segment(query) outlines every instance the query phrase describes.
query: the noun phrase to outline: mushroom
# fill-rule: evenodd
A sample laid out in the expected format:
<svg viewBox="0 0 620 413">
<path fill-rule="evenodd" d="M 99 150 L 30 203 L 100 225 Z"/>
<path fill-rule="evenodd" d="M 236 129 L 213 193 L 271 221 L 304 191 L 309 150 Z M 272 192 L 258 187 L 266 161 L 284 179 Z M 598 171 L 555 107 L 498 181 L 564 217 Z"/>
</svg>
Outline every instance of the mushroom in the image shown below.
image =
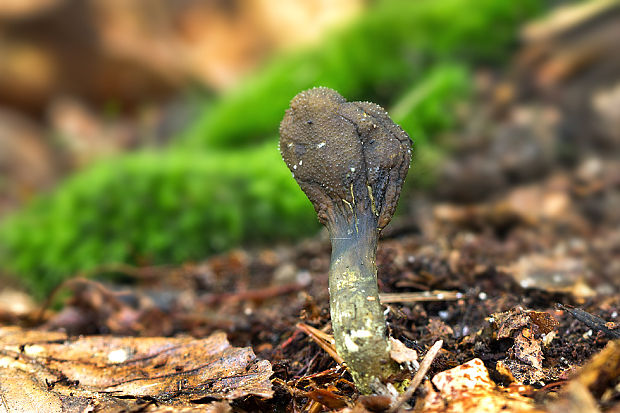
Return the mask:
<svg viewBox="0 0 620 413">
<path fill-rule="evenodd" d="M 378 235 L 392 218 L 411 159 L 411 141 L 406 132 L 392 121 L 384 109 L 370 102 L 348 102 L 337 92 L 328 88 L 320 87 L 301 92 L 293 98 L 280 126 L 280 151 L 293 176 L 314 206 L 320 222 L 327 227 L 331 238 L 332 252 L 329 273 L 330 313 L 337 352 L 345 361 L 359 390 L 366 394 L 378 389 L 377 385 L 397 371 L 397 365 L 390 359 L 390 344 L 387 337 L 385 316 L 379 300 L 377 280 L 376 257 Z"/>
</svg>

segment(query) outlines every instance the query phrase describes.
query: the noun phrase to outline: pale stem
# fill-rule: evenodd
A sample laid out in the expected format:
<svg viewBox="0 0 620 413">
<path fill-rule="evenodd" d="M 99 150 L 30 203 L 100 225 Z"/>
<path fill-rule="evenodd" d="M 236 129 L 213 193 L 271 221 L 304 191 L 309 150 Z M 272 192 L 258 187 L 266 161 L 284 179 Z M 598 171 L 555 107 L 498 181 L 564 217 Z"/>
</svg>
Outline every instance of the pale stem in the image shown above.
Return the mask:
<svg viewBox="0 0 620 413">
<path fill-rule="evenodd" d="M 376 255 L 378 233 L 375 216 L 368 214 L 361 218 L 356 217 L 357 225 L 349 225 L 345 222 L 339 222 L 329 226 L 332 243 L 332 251 L 329 275 L 330 309 L 336 348 L 341 357 L 345 360 L 356 384 L 362 393 L 372 393 L 376 384 L 381 382 L 396 371 L 396 363 L 390 359 L 390 345 L 387 337 L 385 316 L 379 300 L 377 280 Z"/>
</svg>

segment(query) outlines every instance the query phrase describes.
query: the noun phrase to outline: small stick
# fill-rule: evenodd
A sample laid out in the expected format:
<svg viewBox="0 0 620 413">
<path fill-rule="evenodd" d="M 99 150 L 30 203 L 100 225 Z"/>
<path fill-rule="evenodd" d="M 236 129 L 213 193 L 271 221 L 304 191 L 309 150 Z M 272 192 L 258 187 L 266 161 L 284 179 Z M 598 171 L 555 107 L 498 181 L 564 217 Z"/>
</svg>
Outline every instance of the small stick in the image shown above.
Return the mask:
<svg viewBox="0 0 620 413">
<path fill-rule="evenodd" d="M 342 365 L 345 361 L 338 354 L 333 343 L 333 337 L 309 325 L 303 323 L 299 323 L 295 326 L 307 334 L 337 362 L 337 363 Z"/>
<path fill-rule="evenodd" d="M 203 296 L 200 300 L 204 305 L 212 305 L 219 304 L 224 302 L 229 303 L 233 303 L 246 300 L 251 301 L 262 301 L 284 295 L 294 293 L 307 287 L 307 283 L 292 283 L 278 286 L 273 286 L 257 289 L 241 291 L 230 293 L 211 294 Z"/>
<path fill-rule="evenodd" d="M 606 336 L 612 339 L 620 339 L 620 329 L 611 329 L 607 327 L 607 321 L 599 317 L 589 313 L 579 308 L 558 304 L 558 307 L 563 310 L 566 311 L 578 320 L 582 322 L 591 328 L 598 331 L 602 331 Z"/>
<path fill-rule="evenodd" d="M 299 330 L 296 330 L 290 337 L 279 345 L 278 348 L 283 350 L 285 348 L 296 339 L 300 332 Z"/>
<path fill-rule="evenodd" d="M 454 301 L 463 298 L 464 294 L 457 291 L 449 291 L 435 290 L 433 291 L 403 293 L 380 293 L 379 296 L 381 303 L 385 304 L 390 303 L 425 302 L 436 301 Z"/>
<path fill-rule="evenodd" d="M 435 358 L 443 345 L 443 341 L 441 340 L 435 342 L 426 354 L 422 362 L 409 387 L 399 396 L 394 405 L 389 411 L 389 413 L 394 413 L 398 411 L 402 405 L 404 405 L 413 395 L 424 378 Z"/>
<path fill-rule="evenodd" d="M 122 304 L 119 298 L 128 293 L 121 291 L 112 291 L 100 282 L 86 278 L 82 274 L 75 277 L 65 280 L 54 288 L 40 307 L 35 317 L 36 323 L 38 324 L 42 322 L 45 317 L 45 312 L 51 305 L 54 299 L 58 294 L 61 291 L 65 288 L 71 288 L 75 290 L 79 287 L 91 287 L 99 292 L 112 304 L 117 308 L 121 307 Z"/>
</svg>

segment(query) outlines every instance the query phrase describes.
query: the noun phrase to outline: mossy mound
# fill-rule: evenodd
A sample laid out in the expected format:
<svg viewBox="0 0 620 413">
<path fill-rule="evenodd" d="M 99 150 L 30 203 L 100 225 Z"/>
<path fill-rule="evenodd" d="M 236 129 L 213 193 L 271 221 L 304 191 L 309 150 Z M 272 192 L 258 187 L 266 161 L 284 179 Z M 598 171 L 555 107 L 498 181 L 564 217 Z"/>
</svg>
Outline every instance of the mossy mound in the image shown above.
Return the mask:
<svg viewBox="0 0 620 413">
<path fill-rule="evenodd" d="M 279 57 L 233 92 L 212 103 L 201 118 L 165 152 L 147 151 L 99 162 L 64 182 L 51 194 L 43 197 L 0 223 L 0 260 L 3 269 L 17 276 L 40 297 L 67 277 L 109 263 L 149 264 L 174 263 L 199 259 L 240 244 L 255 244 L 302 237 L 320 228 L 311 206 L 290 175 L 276 148 L 278 125 L 291 98 L 301 90 L 318 85 L 333 87 L 350 100 L 372 100 L 392 110 L 391 117 L 409 132 L 414 141 L 414 164 L 408 181 L 432 185 L 432 162 L 442 150 L 431 143 L 431 137 L 454 126 L 453 105 L 467 95 L 470 65 L 482 62 L 498 62 L 505 57 L 514 41 L 518 23 L 538 10 L 539 1 L 500 2 L 493 0 L 385 0 L 376 3 L 356 24 L 325 39 L 324 43 L 311 50 Z"/>
<path fill-rule="evenodd" d="M 290 99 L 300 91 L 316 86 L 326 86 L 334 89 L 350 100 L 369 100 L 388 108 L 400 98 L 405 90 L 418 83 L 438 64 L 457 61 L 464 64 L 479 63 L 499 63 L 509 54 L 516 41 L 516 30 L 520 22 L 540 10 L 541 2 L 537 0 L 507 1 L 485 0 L 384 0 L 378 2 L 350 27 L 327 36 L 318 47 L 274 60 L 259 72 L 240 84 L 238 88 L 207 108 L 201 119 L 189 129 L 185 138 L 179 141 L 179 146 L 233 148 L 253 144 L 269 139 L 277 128 Z"/>
<path fill-rule="evenodd" d="M 280 159 L 276 146 L 269 144 L 255 149 L 222 155 L 217 153 L 202 154 L 147 152 L 100 163 L 68 180 L 52 195 L 42 198 L 17 214 L 8 217 L 0 228 L 5 268 L 18 275 L 35 292 L 45 292 L 77 271 L 90 270 L 104 263 L 140 263 L 145 264 L 178 263 L 225 250 L 242 243 L 262 243 L 294 238 L 311 233 L 318 228 L 311 205 L 298 191 L 289 171 Z"/>
</svg>

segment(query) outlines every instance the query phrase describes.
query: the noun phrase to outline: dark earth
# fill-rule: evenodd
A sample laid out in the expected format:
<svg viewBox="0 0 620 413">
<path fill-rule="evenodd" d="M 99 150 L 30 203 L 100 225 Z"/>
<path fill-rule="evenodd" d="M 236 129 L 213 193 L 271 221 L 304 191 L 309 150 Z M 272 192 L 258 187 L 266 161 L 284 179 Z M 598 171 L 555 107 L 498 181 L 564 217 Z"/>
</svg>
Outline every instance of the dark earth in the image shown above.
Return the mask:
<svg viewBox="0 0 620 413">
<path fill-rule="evenodd" d="M 620 278 L 620 54 L 610 55 L 575 68 L 561 55 L 574 39 L 574 33 L 556 38 L 545 46 L 526 45 L 514 59 L 512 72 L 507 74 L 482 68 L 476 73 L 476 98 L 458 108 L 461 123 L 454 133 L 436 138 L 454 151 L 431 171 L 416 170 L 416 154 L 409 175 L 432 174 L 436 177 L 434 187 L 404 191 L 396 217 L 382 233 L 377 256 L 380 289 L 391 335 L 422 356 L 439 339 L 444 346 L 432 363 L 428 377 L 476 358 L 482 359 L 494 382 L 505 387 L 517 382 L 524 384 L 522 393 L 544 406 L 552 405 L 577 369 L 619 337 Z M 240 249 L 178 268 L 113 268 L 118 282 L 105 284 L 78 276 L 64 285 L 71 291 L 65 308 L 2 321 L 55 330 L 61 328 L 72 334 L 109 334 L 139 336 L 205 336 L 222 329 L 233 346 L 251 346 L 256 355 L 272 363 L 275 396 L 268 400 L 250 396 L 230 403 L 234 411 L 324 411 L 356 406 L 354 411 L 385 411 L 389 406 L 382 396 L 359 396 L 347 372 L 307 334 L 308 326 L 330 334 L 328 279 L 330 244 L 326 231 L 317 236 L 295 244 L 259 249 Z M 601 411 L 620 411 L 620 387 L 617 373 L 588 388 Z M 586 29 L 582 28 L 581 41 L 601 41 Z M 420 387 L 409 404 L 422 400 L 426 388 Z M 600 24 L 597 34 L 615 28 Z M 111 268 L 102 268 L 91 276 L 110 272 Z M 390 293 L 419 293 L 415 295 L 394 296 Z"/>
</svg>

